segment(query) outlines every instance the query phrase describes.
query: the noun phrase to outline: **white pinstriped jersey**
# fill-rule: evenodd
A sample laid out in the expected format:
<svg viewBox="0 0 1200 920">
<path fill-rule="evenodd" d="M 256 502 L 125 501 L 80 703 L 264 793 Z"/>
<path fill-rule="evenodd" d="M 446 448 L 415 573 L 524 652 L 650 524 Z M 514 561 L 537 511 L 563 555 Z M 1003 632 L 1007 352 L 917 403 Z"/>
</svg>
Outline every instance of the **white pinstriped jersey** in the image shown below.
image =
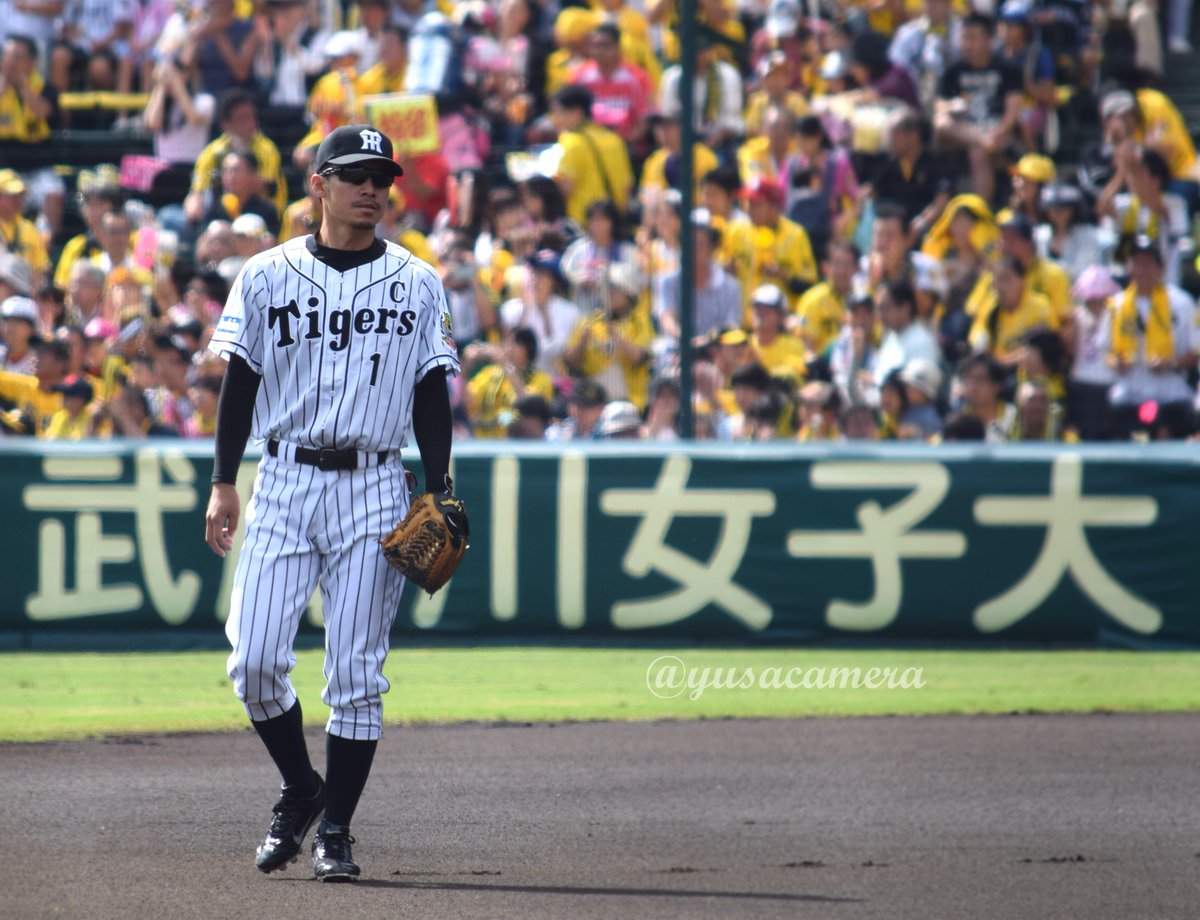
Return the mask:
<svg viewBox="0 0 1200 920">
<path fill-rule="evenodd" d="M 254 408 L 252 437 L 259 440 L 273 438 L 311 448 L 354 448 L 368 452 L 402 448 L 411 419 L 414 386 L 434 367 L 458 374 L 459 365 L 444 288 L 435 270 L 399 245 L 388 242 L 383 255 L 364 265 L 340 273 L 316 258 L 309 249 L 309 237 L 299 237 L 251 258 L 236 278 L 209 348 L 225 358 L 238 353 L 262 379 Z"/>
</svg>

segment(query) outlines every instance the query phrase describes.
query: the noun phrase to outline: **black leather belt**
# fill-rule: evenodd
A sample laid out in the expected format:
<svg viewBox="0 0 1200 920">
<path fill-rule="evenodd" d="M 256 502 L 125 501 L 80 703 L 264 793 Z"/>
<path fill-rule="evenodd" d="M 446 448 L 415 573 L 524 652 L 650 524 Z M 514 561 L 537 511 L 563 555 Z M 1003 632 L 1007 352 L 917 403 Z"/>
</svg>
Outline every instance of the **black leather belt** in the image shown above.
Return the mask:
<svg viewBox="0 0 1200 920">
<path fill-rule="evenodd" d="M 293 459 L 298 463 L 317 467 L 323 471 L 349 471 L 358 469 L 360 458 L 376 457 L 378 464 L 382 464 L 389 455 L 389 451 L 366 452 L 351 448 L 343 449 L 324 448 L 318 449 L 295 446 L 293 450 Z M 272 457 L 279 457 L 281 443 L 276 439 L 267 440 L 267 453 Z"/>
</svg>

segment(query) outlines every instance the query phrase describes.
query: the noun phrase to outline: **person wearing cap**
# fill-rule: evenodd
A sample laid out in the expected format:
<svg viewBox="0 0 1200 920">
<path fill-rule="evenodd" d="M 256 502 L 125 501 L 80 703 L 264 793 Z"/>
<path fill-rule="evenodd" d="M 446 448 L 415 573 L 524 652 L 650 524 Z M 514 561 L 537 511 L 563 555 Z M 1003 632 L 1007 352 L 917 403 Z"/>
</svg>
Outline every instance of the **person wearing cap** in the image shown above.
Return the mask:
<svg viewBox="0 0 1200 920">
<path fill-rule="evenodd" d="M 1021 74 L 1001 60 L 993 51 L 994 23 L 989 16 L 973 12 L 964 18 L 961 36 L 961 58 L 947 67 L 941 81 L 935 103 L 934 125 L 936 144 L 947 150 L 961 150 L 967 152 L 973 191 L 990 204 L 995 190 L 995 156 L 1003 152 L 1018 126 L 1023 104 L 1023 82 Z"/>
<path fill-rule="evenodd" d="M 70 358 L 70 347 L 66 341 L 55 338 L 39 338 L 33 341 L 37 356 L 36 372 L 32 375 L 18 374 L 0 370 L 0 405 L 15 411 L 15 416 L 23 420 L 18 430 L 9 429 L 13 433 L 42 436 L 52 416 L 63 407 L 62 394 L 56 388 L 66 376 Z"/>
<path fill-rule="evenodd" d="M 806 115 L 810 109 L 808 101 L 802 93 L 792 88 L 792 70 L 787 54 L 780 50 L 773 50 L 764 55 L 759 61 L 755 71 L 759 79 L 758 89 L 751 92 L 747 99 L 745 111 L 745 130 L 748 137 L 764 133 L 763 119 L 768 108 L 779 106 L 792 115 L 793 119 Z"/>
<path fill-rule="evenodd" d="M 991 295 L 975 316 L 969 334 L 969 343 L 974 350 L 989 353 L 1005 368 L 1015 370 L 1022 354 L 1024 334 L 1030 329 L 1037 327 L 1055 327 L 1059 325 L 1050 304 L 1044 296 L 1034 291 L 1028 282 L 1026 265 L 1016 255 L 1004 254 L 997 262 L 992 272 Z"/>
<path fill-rule="evenodd" d="M 695 209 L 691 219 L 694 253 L 692 282 L 694 294 L 693 337 L 703 340 L 719 329 L 739 327 L 743 324 L 744 313 L 742 289 L 737 279 L 720 265 L 717 259 L 717 251 L 722 235 L 712 224 L 711 216 L 705 209 Z M 681 333 L 679 319 L 680 290 L 683 282 L 680 267 L 660 277 L 654 296 L 653 314 L 657 319 L 662 335 L 678 343 Z"/>
<path fill-rule="evenodd" d="M 908 406 L 899 418 L 897 432 L 900 440 L 909 439 L 927 441 L 939 435 L 942 429 L 942 418 L 936 406 L 943 382 L 943 374 L 939 365 L 920 358 L 909 360 L 900 371 L 899 379 L 905 386 Z"/>
<path fill-rule="evenodd" d="M 502 346 L 481 345 L 478 352 L 491 362 L 479 368 L 467 381 L 465 391 L 467 414 L 475 437 L 485 439 L 505 438 L 508 425 L 515 418 L 514 404 L 528 394 L 537 394 L 550 401 L 554 396 L 554 384 L 549 374 L 536 368 L 539 346 L 536 334 L 529 327 L 517 327 L 506 332 Z"/>
<path fill-rule="evenodd" d="M 1040 207 L 1040 194 L 1043 187 L 1057 178 L 1057 172 L 1053 160 L 1043 154 L 1030 153 L 1023 155 L 1011 171 L 1012 179 L 1012 192 L 1009 207 L 1002 210 L 996 217 L 1002 223 L 1014 214 L 1019 213 L 1024 215 L 1034 226 L 1041 221 L 1043 214 Z"/>
<path fill-rule="evenodd" d="M 678 115 L 655 113 L 649 120 L 654 140 L 657 146 L 644 162 L 639 187 L 638 196 L 644 208 L 652 211 L 660 205 L 666 192 L 671 189 L 678 189 L 680 183 L 681 157 L 681 130 Z M 702 194 L 702 178 L 720 165 L 715 153 L 698 138 L 693 145 L 693 161 L 694 201 L 700 201 Z"/>
<path fill-rule="evenodd" d="M 586 60 L 569 75 L 568 83 L 586 87 L 593 95 L 591 115 L 593 121 L 616 132 L 628 143 L 641 141 L 645 134 L 646 122 L 653 101 L 654 85 L 643 69 L 622 58 L 619 28 L 611 22 L 602 22 L 593 29 L 588 38 Z"/>
<path fill-rule="evenodd" d="M 552 96 L 569 82 L 572 71 L 587 59 L 589 37 L 593 29 L 605 19 L 598 11 L 576 6 L 562 8 L 555 20 L 553 31 L 555 49 L 546 59 L 546 77 L 544 90 L 547 96 Z"/>
<path fill-rule="evenodd" d="M 71 375 L 67 377 L 54 389 L 62 395 L 63 406 L 50 417 L 42 436 L 47 440 L 79 440 L 94 436 L 96 419 L 94 410 L 90 406 L 94 396 L 92 384 L 82 376 Z"/>
<path fill-rule="evenodd" d="M 12 296 L 0 303 L 0 323 L 0 368 L 11 373 L 31 375 L 36 373 L 37 356 L 31 344 L 37 335 L 40 319 L 37 305 L 30 297 Z"/>
<path fill-rule="evenodd" d="M 800 295 L 818 279 L 817 267 L 808 235 L 804 228 L 783 216 L 785 192 L 780 183 L 758 178 L 747 184 L 741 194 L 748 204 L 749 221 L 732 221 L 725 229 L 725 250 L 732 256 L 744 294 L 748 313 L 750 296 L 762 283 L 777 283 L 789 297 L 789 309 L 793 309 Z"/>
<path fill-rule="evenodd" d="M 759 287 L 752 296 L 753 333 L 751 337 L 751 349 L 757 361 L 772 374 L 783 374 L 796 379 L 803 379 L 807 374 L 809 352 L 801 340 L 785 330 L 787 311 L 787 299 L 780 288 L 773 284 L 766 284 Z"/>
<path fill-rule="evenodd" d="M 210 201 L 214 186 L 220 176 L 220 165 L 229 150 L 249 151 L 255 155 L 264 185 L 263 192 L 274 204 L 281 215 L 288 204 L 287 184 L 282 172 L 280 153 L 276 145 L 260 131 L 256 105 L 252 94 L 243 89 L 231 89 L 219 97 L 217 114 L 222 133 L 205 147 L 196 161 L 189 192 L 184 202 L 184 214 L 188 220 L 197 221 L 202 217 Z"/>
<path fill-rule="evenodd" d="M 575 382 L 568 401 L 568 417 L 549 427 L 546 433 L 547 440 L 558 442 L 586 440 L 593 439 L 595 435 L 595 429 L 604 406 L 609 402 L 607 393 L 602 385 L 588 380 L 580 380 Z"/>
<path fill-rule="evenodd" d="M 598 309 L 580 321 L 571 334 L 564 355 L 566 366 L 574 375 L 602 385 L 611 398 L 628 399 L 642 408 L 646 406 L 650 359 L 654 332 L 647 311 L 636 308 L 644 286 L 637 269 L 628 262 L 612 262 L 607 265 L 601 289 L 605 300 Z"/>
<path fill-rule="evenodd" d="M 9 29 L 0 61 L 0 141 L 35 143 L 50 139 L 51 130 L 47 120 L 54 111 L 54 106 L 45 90 L 45 79 L 37 70 L 38 48 L 32 39 Z"/>
<path fill-rule="evenodd" d="M 34 224 L 23 216 L 25 202 L 26 184 L 14 170 L 0 168 L 0 250 L 20 257 L 27 263 L 34 275 L 34 283 L 50 269 L 49 258 L 40 234 Z"/>
<path fill-rule="evenodd" d="M 1134 93 L 1127 90 L 1115 90 L 1104 96 L 1100 104 L 1105 143 L 1116 150 L 1129 141 L 1132 146 L 1154 149 L 1168 162 L 1170 173 L 1169 189 L 1179 194 L 1194 207 L 1196 199 L 1198 168 L 1197 152 L 1186 123 L 1179 110 L 1164 93 L 1145 86 Z"/>
<path fill-rule="evenodd" d="M 1000 60 L 1022 75 L 1023 95 L 1019 126 L 1023 146 L 1030 150 L 1039 149 L 1049 116 L 1057 107 L 1056 69 L 1052 53 L 1042 42 L 1034 43 L 1035 36 L 1029 0 L 1006 0 L 999 8 L 999 24 L 1000 42 L 998 52 Z"/>
<path fill-rule="evenodd" d="M 1101 265 L 1107 258 L 1107 246 L 1100 228 L 1085 219 L 1083 194 L 1077 185 L 1065 182 L 1052 182 L 1042 188 L 1039 204 L 1047 220 L 1034 228 L 1034 240 L 1038 258 L 1051 260 L 1060 265 L 1070 278 L 1077 278 L 1087 267 Z"/>
<path fill-rule="evenodd" d="M 1159 245 L 1168 283 L 1179 284 L 1182 261 L 1190 256 L 1194 247 L 1187 205 L 1180 196 L 1166 190 L 1170 180 L 1168 163 L 1153 149 L 1137 149 L 1129 144 L 1122 144 L 1114 153 L 1114 175 L 1106 185 L 1096 203 L 1096 212 L 1102 216 L 1102 226 L 1118 239 L 1114 258 L 1119 263 L 1128 257 L 1135 239 L 1139 236 L 1147 236 Z"/>
<path fill-rule="evenodd" d="M 595 428 L 595 438 L 599 440 L 640 440 L 642 436 L 643 419 L 640 410 L 631 402 L 624 400 L 615 400 L 608 403 L 602 410 Z"/>
<path fill-rule="evenodd" d="M 192 366 L 193 350 L 182 336 L 161 333 L 153 340 L 153 355 L 155 378 L 155 385 L 147 389 L 147 398 L 150 405 L 151 415 L 156 424 L 181 432 L 192 416 L 195 408 L 188 396 L 188 373 Z"/>
<path fill-rule="evenodd" d="M 1197 365 L 1195 320 L 1196 308 L 1194 300 L 1183 290 L 1166 282 L 1160 247 L 1147 236 L 1135 239 L 1129 259 L 1130 285 L 1114 299 L 1109 359 L 1117 374 L 1117 379 L 1108 396 L 1114 411 L 1114 426 L 1120 438 L 1128 437 L 1139 425 L 1139 409 L 1150 402 L 1156 405 L 1155 430 L 1168 429 L 1171 437 L 1183 437 L 1192 433 L 1195 390 L 1188 383 L 1188 375 Z"/>
<path fill-rule="evenodd" d="M 595 122 L 591 116 L 594 97 L 586 87 L 571 84 L 559 91 L 550 101 L 550 117 L 556 131 L 562 155 L 553 177 L 560 187 L 567 202 L 568 216 L 581 226 L 585 224 L 587 207 L 597 200 L 611 199 L 622 210 L 626 207 L 633 185 L 633 174 L 627 145 L 617 133 Z"/>
</svg>

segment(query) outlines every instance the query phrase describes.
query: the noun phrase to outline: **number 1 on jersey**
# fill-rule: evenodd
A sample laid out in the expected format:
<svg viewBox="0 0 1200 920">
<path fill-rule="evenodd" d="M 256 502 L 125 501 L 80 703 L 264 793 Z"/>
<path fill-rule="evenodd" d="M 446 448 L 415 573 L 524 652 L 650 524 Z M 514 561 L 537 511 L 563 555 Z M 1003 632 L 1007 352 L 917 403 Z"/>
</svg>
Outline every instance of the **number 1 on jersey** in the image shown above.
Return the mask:
<svg viewBox="0 0 1200 920">
<path fill-rule="evenodd" d="M 372 386 L 376 386 L 381 358 L 381 353 L 374 353 L 369 359 L 372 365 L 372 370 L 369 384 Z"/>
</svg>

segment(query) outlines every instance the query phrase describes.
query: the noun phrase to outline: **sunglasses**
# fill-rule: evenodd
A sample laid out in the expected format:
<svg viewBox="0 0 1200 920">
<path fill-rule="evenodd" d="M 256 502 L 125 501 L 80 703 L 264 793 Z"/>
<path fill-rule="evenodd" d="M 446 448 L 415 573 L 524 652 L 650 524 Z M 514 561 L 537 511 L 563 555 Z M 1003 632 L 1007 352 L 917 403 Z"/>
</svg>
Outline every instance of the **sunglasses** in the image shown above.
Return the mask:
<svg viewBox="0 0 1200 920">
<path fill-rule="evenodd" d="M 324 170 L 319 174 L 326 177 L 335 176 L 343 182 L 357 186 L 361 186 L 365 182 L 369 180 L 375 188 L 381 190 L 390 188 L 395 180 L 391 175 L 376 170 L 348 167 L 339 167 Z"/>
</svg>

